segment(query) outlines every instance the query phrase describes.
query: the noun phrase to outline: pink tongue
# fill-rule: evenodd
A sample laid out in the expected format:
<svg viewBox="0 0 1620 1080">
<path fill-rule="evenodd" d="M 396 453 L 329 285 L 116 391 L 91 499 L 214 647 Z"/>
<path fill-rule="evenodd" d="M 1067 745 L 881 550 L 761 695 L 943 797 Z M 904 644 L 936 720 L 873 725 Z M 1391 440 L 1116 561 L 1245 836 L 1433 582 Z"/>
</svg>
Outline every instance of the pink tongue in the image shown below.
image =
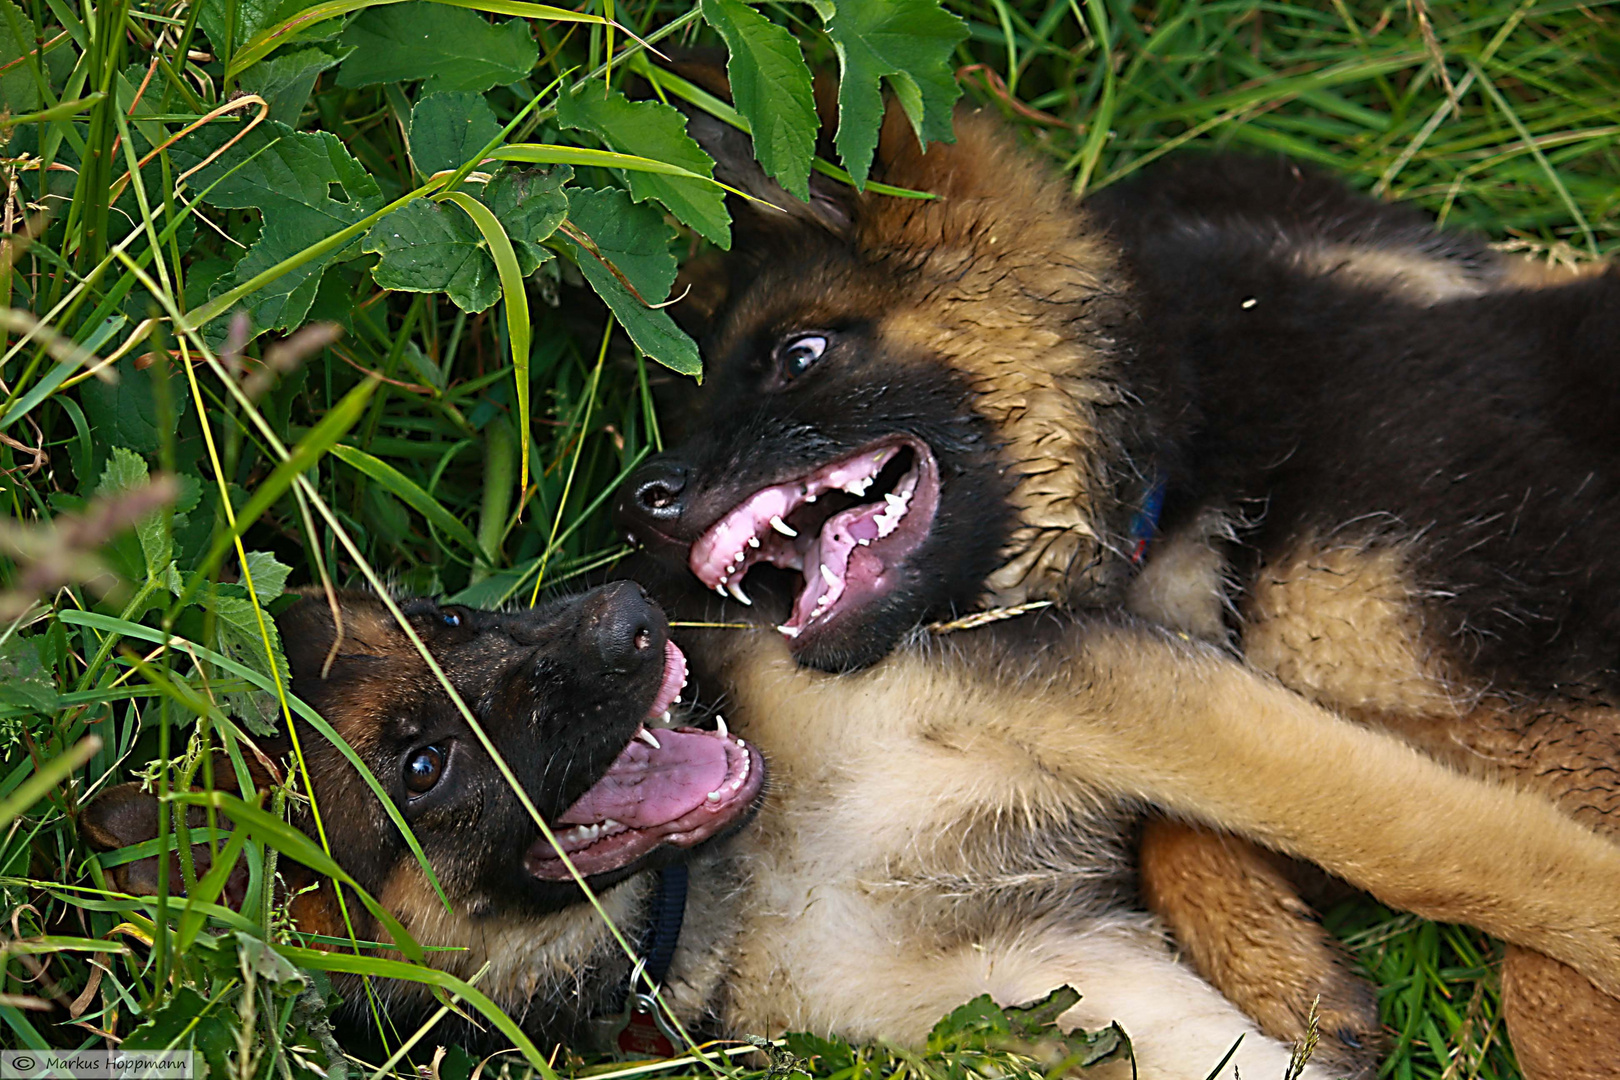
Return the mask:
<svg viewBox="0 0 1620 1080">
<path fill-rule="evenodd" d="M 633 828 L 644 828 L 672 822 L 704 804 L 708 793 L 721 787 L 728 773 L 725 740 L 712 734 L 659 729 L 654 733 L 662 748 L 657 750 L 638 739 L 631 741 L 603 778 L 561 816 L 558 825 L 590 824 L 611 819 Z"/>
</svg>

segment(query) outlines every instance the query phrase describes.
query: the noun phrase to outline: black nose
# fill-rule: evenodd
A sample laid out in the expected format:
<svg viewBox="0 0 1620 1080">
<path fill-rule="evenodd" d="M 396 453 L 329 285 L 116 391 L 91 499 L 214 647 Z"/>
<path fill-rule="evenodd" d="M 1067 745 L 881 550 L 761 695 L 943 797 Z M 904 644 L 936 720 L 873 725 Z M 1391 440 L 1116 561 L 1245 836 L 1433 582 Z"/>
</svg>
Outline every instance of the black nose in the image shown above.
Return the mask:
<svg viewBox="0 0 1620 1080">
<path fill-rule="evenodd" d="M 668 624 L 662 611 L 637 584 L 621 580 L 590 591 L 582 599 L 580 634 L 586 656 L 598 660 L 598 673 L 605 675 L 627 675 L 650 663 L 663 663 Z"/>
<path fill-rule="evenodd" d="M 618 507 L 621 522 L 632 530 L 637 523 L 664 524 L 676 522 L 684 510 L 690 470 L 684 462 L 667 455 L 661 455 L 647 461 L 627 479 Z"/>
</svg>

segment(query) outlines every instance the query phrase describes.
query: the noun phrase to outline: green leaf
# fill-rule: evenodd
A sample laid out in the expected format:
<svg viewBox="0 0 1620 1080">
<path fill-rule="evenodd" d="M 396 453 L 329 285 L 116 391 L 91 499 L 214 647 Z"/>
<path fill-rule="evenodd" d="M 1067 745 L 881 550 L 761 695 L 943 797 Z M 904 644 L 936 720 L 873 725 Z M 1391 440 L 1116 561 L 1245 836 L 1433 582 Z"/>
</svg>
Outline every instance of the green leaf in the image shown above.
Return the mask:
<svg viewBox="0 0 1620 1080">
<path fill-rule="evenodd" d="M 369 8 L 360 14 L 341 36 L 341 43 L 356 49 L 344 62 L 336 78 L 339 86 L 356 87 L 379 83 L 427 80 L 424 91 L 481 91 L 524 78 L 534 66 L 539 54 L 527 23 L 519 18 L 492 24 L 475 11 L 429 2 L 409 2 Z"/>
<path fill-rule="evenodd" d="M 100 445 L 122 446 L 139 453 L 156 453 L 161 447 L 156 400 L 151 369 L 136 369 L 127 364 L 120 367 L 120 380 L 115 384 L 89 379 L 78 388 L 81 403 Z M 170 393 L 172 407 L 177 421 L 188 409 L 188 398 L 183 394 Z"/>
<path fill-rule="evenodd" d="M 411 156 L 419 173 L 425 176 L 457 168 L 480 151 L 501 131 L 501 126 L 482 94 L 465 91 L 430 93 L 412 108 L 408 136 Z"/>
<path fill-rule="evenodd" d="M 253 592 L 261 604 L 267 604 L 284 594 L 286 582 L 292 572 L 292 568 L 279 562 L 272 553 L 254 551 L 246 553 L 247 573 L 251 578 Z"/>
<path fill-rule="evenodd" d="M 0 0 L 0 68 L 4 73 L 0 75 L 0 112 L 15 114 L 27 113 L 39 108 L 41 104 L 40 96 L 31 60 L 18 61 L 34 49 L 35 26 L 31 19 L 10 0 Z M 12 26 L 24 37 L 20 40 L 12 30 Z M 6 138 L 0 138 L 0 147 L 5 144 Z"/>
<path fill-rule="evenodd" d="M 809 200 L 808 180 L 818 127 L 811 76 L 795 37 L 786 29 L 771 22 L 740 0 L 702 0 L 702 16 L 722 37 L 729 51 L 727 69 L 734 105 L 749 122 L 756 156 L 765 170 L 800 200 Z"/>
<path fill-rule="evenodd" d="M 254 129 L 191 179 L 197 190 L 207 190 L 206 202 L 220 208 L 259 209 L 264 217 L 260 238 L 229 276 L 219 279 L 212 292 L 222 294 L 287 258 L 357 222 L 381 207 L 380 188 L 335 136 L 329 133 L 295 133 L 282 124 L 267 122 Z M 295 328 L 303 322 L 327 266 L 354 249 L 348 245 L 290 271 L 246 298 L 255 331 Z M 189 168 L 222 145 L 233 133 L 221 125 L 210 125 L 179 143 L 173 152 L 183 168 Z M 333 198 L 332 185 L 340 187 L 346 199 Z"/>
<path fill-rule="evenodd" d="M 938 0 L 841 0 L 825 26 L 840 59 L 839 118 L 836 146 L 857 187 L 865 186 L 883 116 L 881 81 L 886 78 L 921 142 L 952 141 L 951 109 L 961 90 L 954 78 L 953 56 L 956 46 L 968 36 L 965 22 L 943 10 Z"/>
<path fill-rule="evenodd" d="M 98 496 L 108 497 L 146 486 L 149 479 L 149 469 L 144 459 L 124 447 L 116 446 L 112 450 L 95 491 Z M 161 578 L 173 559 L 172 533 L 164 525 L 161 512 L 154 512 L 136 524 L 136 531 L 140 544 L 148 579 Z"/>
<path fill-rule="evenodd" d="M 697 376 L 701 373 L 701 360 L 696 346 L 665 311 L 647 306 L 665 299 L 675 274 L 675 260 L 668 249 L 670 231 L 654 208 L 632 204 L 624 192 L 617 189 L 591 190 L 569 190 L 570 221 L 595 244 L 599 252 L 643 297 L 639 300 L 604 261 L 570 240 L 565 243 L 587 281 L 609 307 L 634 342 L 648 356 L 682 374 Z"/>
<path fill-rule="evenodd" d="M 0 646 L 0 706 L 42 714 L 56 711 L 59 699 L 54 680 L 46 670 L 31 639 L 14 634 L 11 639 Z"/>
<path fill-rule="evenodd" d="M 618 152 L 649 158 L 683 168 L 702 177 L 713 177 L 713 162 L 686 132 L 684 118 L 674 107 L 651 101 L 632 102 L 616 90 L 604 95 L 594 83 L 573 94 L 565 93 L 558 98 L 557 119 L 561 127 L 589 131 Z M 682 222 L 722 248 L 730 247 L 729 219 L 722 190 L 701 180 L 641 172 L 627 173 L 632 198 L 638 203 L 650 198 L 658 200 Z"/>
<path fill-rule="evenodd" d="M 480 232 L 463 211 L 421 199 L 393 212 L 373 226 L 362 242 L 362 250 L 382 256 L 371 275 L 384 288 L 404 291 L 446 293 L 460 309 L 476 313 L 492 306 L 501 296 L 497 270 Z"/>
<path fill-rule="evenodd" d="M 269 119 L 295 128 L 320 73 L 336 66 L 341 62 L 342 55 L 334 55 L 321 48 L 312 46 L 287 52 L 255 65 L 243 73 L 239 85 L 243 91 L 263 95 L 269 106 Z"/>
<path fill-rule="evenodd" d="M 290 687 L 290 673 L 276 625 L 262 607 L 257 611 L 251 601 L 241 597 L 217 595 L 210 598 L 208 606 L 216 617 L 219 650 L 228 657 L 262 675 L 279 680 L 282 687 Z M 225 694 L 230 710 L 253 734 L 264 736 L 275 735 L 281 716 L 280 702 L 274 694 L 255 691 L 239 691 Z M 269 639 L 270 651 L 267 657 L 265 637 Z"/>
<path fill-rule="evenodd" d="M 481 200 L 491 209 L 506 231 L 516 249 L 522 273 L 527 277 L 552 256 L 540 244 L 551 237 L 568 213 L 569 202 L 562 186 L 573 177 L 572 168 L 564 166 L 548 170 L 505 169 L 486 186 Z"/>
<path fill-rule="evenodd" d="M 223 57 L 240 48 L 260 31 L 305 6 L 304 0 L 200 0 L 197 6 L 197 25 L 211 44 L 215 54 Z M 229 16 L 234 8 L 234 27 Z"/>
<path fill-rule="evenodd" d="M 209 1077 L 220 1078 L 231 1076 L 230 1062 L 237 1048 L 233 1009 L 219 1006 L 210 1009 L 209 1002 L 189 985 L 176 990 L 168 1000 L 149 1013 L 146 1021 L 125 1037 L 120 1045 L 121 1049 L 137 1050 L 190 1049 L 198 1051 L 207 1063 Z"/>
<path fill-rule="evenodd" d="M 631 204 L 622 189 L 568 189 L 567 194 L 569 219 L 577 229 L 588 236 L 601 254 L 617 267 L 647 302 L 654 304 L 666 301 L 677 272 L 677 261 L 669 246 L 675 235 L 654 207 Z"/>
</svg>

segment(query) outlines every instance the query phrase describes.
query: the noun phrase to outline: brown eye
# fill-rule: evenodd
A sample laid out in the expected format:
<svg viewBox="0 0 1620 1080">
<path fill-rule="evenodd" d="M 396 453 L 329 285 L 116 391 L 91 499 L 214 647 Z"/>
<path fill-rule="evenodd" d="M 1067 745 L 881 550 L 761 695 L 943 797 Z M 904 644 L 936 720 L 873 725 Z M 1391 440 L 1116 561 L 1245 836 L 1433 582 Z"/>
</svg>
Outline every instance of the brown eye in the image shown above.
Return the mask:
<svg viewBox="0 0 1620 1080">
<path fill-rule="evenodd" d="M 429 746 L 416 751 L 407 760 L 404 769 L 404 784 L 408 791 L 417 795 L 423 794 L 436 785 L 442 775 L 444 763 L 444 753 L 439 747 Z"/>
<path fill-rule="evenodd" d="M 777 351 L 778 361 L 783 378 L 789 380 L 801 375 L 820 359 L 829 344 L 825 335 L 810 334 L 788 339 L 780 345 Z"/>
</svg>

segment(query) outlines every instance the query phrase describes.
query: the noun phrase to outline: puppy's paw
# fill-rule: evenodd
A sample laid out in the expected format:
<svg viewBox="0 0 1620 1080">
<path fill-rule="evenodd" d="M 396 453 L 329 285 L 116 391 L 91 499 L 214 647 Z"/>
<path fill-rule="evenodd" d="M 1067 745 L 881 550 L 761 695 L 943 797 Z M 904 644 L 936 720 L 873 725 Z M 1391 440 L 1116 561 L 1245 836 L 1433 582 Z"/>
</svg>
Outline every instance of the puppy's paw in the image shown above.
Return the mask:
<svg viewBox="0 0 1620 1080">
<path fill-rule="evenodd" d="M 1318 1043 L 1311 1062 L 1331 1076 L 1359 1080 L 1375 1076 L 1386 1046 L 1372 985 L 1354 970 L 1346 953 L 1327 933 L 1268 853 L 1230 835 L 1157 819 L 1145 825 L 1141 853 L 1142 890 L 1149 907 L 1165 921 L 1181 951 L 1201 974 L 1273 1038 L 1298 1045 L 1306 1039 L 1313 1003 L 1316 1007 Z"/>
</svg>

